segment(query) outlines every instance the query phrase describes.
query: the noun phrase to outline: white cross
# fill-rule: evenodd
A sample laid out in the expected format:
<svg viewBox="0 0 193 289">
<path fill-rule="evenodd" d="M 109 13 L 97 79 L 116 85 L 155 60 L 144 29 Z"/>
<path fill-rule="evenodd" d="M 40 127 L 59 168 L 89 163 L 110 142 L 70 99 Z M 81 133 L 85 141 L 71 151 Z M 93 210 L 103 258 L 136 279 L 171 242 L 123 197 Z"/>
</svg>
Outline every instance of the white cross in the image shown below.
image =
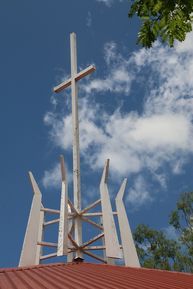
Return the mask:
<svg viewBox="0 0 193 289">
<path fill-rule="evenodd" d="M 71 78 L 63 82 L 54 88 L 54 92 L 59 92 L 71 85 L 72 109 L 72 115 L 73 137 L 73 184 L 74 202 L 74 206 L 78 213 L 81 211 L 81 200 L 80 179 L 80 159 L 79 136 L 79 130 L 78 107 L 78 89 L 77 84 L 78 80 L 79 80 L 93 72 L 96 68 L 92 65 L 88 67 L 80 72 L 77 72 L 77 59 L 76 38 L 76 34 L 71 32 L 70 37 L 71 59 Z M 82 243 L 82 228 L 81 219 L 77 216 L 75 219 L 75 224 L 74 228 L 75 236 L 74 236 L 76 243 L 80 246 Z M 82 258 L 82 254 L 79 250 L 76 254 L 76 257 Z"/>
</svg>

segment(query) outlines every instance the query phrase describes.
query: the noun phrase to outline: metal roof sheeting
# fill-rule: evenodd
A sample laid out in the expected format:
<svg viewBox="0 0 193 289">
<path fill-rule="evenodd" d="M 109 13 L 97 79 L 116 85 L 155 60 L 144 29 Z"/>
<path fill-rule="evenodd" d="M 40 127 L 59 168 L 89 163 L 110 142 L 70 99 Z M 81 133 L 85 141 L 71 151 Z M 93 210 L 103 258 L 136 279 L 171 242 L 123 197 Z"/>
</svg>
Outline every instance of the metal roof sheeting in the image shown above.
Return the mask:
<svg viewBox="0 0 193 289">
<path fill-rule="evenodd" d="M 132 268 L 117 266 L 88 263 L 72 263 L 68 264 L 58 263 L 53 264 L 33 266 L 31 267 L 24 267 L 9 269 L 0 269 L 0 289 L 68 289 L 144 289 L 193 289 L 193 274 L 166 271 L 141 268 Z"/>
</svg>

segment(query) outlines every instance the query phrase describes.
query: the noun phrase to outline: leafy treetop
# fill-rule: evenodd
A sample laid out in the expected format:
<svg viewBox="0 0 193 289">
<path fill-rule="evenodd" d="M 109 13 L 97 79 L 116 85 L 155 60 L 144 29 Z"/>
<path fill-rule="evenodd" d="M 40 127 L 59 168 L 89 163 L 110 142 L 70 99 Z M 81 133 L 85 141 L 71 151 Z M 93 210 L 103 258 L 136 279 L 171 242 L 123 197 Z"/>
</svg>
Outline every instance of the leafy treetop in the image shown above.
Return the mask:
<svg viewBox="0 0 193 289">
<path fill-rule="evenodd" d="M 193 272 L 193 192 L 182 193 L 176 205 L 176 208 L 170 213 L 169 223 L 173 228 L 176 232 L 176 238 L 172 239 L 167 237 L 164 231 L 155 230 L 143 224 L 138 225 L 134 233 L 134 237 L 139 258 L 140 262 L 143 267 L 154 268 L 187 272 Z"/>
<path fill-rule="evenodd" d="M 162 42 L 167 42 L 171 48 L 174 44 L 174 40 L 184 41 L 187 33 L 192 31 L 193 11 L 193 0 L 131 0 L 132 4 L 131 4 L 128 16 L 132 18 L 135 14 L 141 19 L 142 23 L 138 34 L 138 38 L 137 43 L 141 44 L 143 47 L 150 48 L 156 39 L 160 38 Z"/>
</svg>

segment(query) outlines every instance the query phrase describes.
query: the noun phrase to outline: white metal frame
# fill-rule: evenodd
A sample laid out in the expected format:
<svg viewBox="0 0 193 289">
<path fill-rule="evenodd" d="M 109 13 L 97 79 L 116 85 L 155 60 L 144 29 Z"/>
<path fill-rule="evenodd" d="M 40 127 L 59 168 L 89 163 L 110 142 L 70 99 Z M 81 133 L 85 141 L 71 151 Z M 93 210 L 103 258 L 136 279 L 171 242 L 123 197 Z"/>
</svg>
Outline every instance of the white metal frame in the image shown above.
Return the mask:
<svg viewBox="0 0 193 289">
<path fill-rule="evenodd" d="M 33 175 L 30 171 L 29 175 L 34 194 L 33 198 L 29 217 L 26 231 L 25 235 L 21 254 L 19 264 L 19 266 L 26 266 L 34 264 L 34 265 L 39 264 L 39 260 L 41 255 L 41 247 L 36 244 L 40 241 L 41 241 L 43 233 L 44 213 L 44 211 L 41 211 L 42 207 L 42 195 Z"/>
<path fill-rule="evenodd" d="M 77 72 L 76 36 L 74 32 L 70 34 L 71 57 L 71 78 L 63 82 L 54 88 L 54 92 L 60 92 L 71 85 L 72 111 L 73 143 L 73 191 L 74 201 L 72 203 L 68 196 L 68 188 L 66 172 L 63 155 L 60 157 L 61 175 L 61 189 L 60 210 L 45 208 L 42 204 L 42 196 L 39 188 L 31 172 L 29 174 L 34 194 L 22 250 L 20 259 L 19 266 L 24 266 L 38 264 L 42 261 L 57 256 L 67 256 L 67 262 L 71 262 L 73 259 L 81 260 L 85 254 L 95 259 L 105 263 L 113 264 L 115 259 L 119 259 L 123 258 L 126 266 L 136 267 L 140 266 L 125 208 L 123 202 L 123 197 L 126 185 L 126 179 L 124 180 L 116 197 L 116 212 L 113 212 L 109 195 L 107 180 L 109 168 L 109 160 L 106 161 L 102 175 L 100 185 L 100 198 L 88 206 L 82 209 L 81 204 L 80 171 L 79 127 L 78 112 L 78 89 L 77 82 L 81 79 L 94 71 L 95 67 L 91 65 L 80 72 Z M 43 241 L 43 236 L 44 230 L 54 224 L 58 224 L 58 243 Z M 93 238 L 83 243 L 82 238 L 82 222 L 92 225 L 98 232 Z M 114 218 L 118 217 L 121 241 L 120 245 Z M 43 247 L 55 248 L 55 252 L 49 254 L 43 255 Z M 47 213 L 58 215 L 55 219 L 46 221 L 45 216 Z M 100 205 L 101 210 L 92 212 L 91 210 Z M 103 251 L 103 255 L 94 254 L 99 251 Z M 98 222 L 91 219 L 98 217 Z M 101 241 L 101 245 L 97 244 L 93 243 Z"/>
</svg>

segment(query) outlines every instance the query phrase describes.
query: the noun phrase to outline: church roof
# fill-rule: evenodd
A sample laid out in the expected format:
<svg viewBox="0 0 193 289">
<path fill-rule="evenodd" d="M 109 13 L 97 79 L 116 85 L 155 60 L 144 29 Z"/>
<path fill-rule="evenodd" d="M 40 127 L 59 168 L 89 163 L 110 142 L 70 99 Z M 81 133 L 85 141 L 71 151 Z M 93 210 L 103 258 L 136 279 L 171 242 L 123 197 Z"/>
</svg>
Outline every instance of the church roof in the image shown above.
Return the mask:
<svg viewBox="0 0 193 289">
<path fill-rule="evenodd" d="M 140 268 L 135 268 L 89 263 L 71 263 L 67 264 L 59 263 L 54 264 L 40 265 L 28 267 L 12 268 L 0 270 L 0 288 L 3 289 L 68 289 L 146 289 L 188 289 L 193 288 L 193 274 L 166 271 L 160 270 Z"/>
</svg>

